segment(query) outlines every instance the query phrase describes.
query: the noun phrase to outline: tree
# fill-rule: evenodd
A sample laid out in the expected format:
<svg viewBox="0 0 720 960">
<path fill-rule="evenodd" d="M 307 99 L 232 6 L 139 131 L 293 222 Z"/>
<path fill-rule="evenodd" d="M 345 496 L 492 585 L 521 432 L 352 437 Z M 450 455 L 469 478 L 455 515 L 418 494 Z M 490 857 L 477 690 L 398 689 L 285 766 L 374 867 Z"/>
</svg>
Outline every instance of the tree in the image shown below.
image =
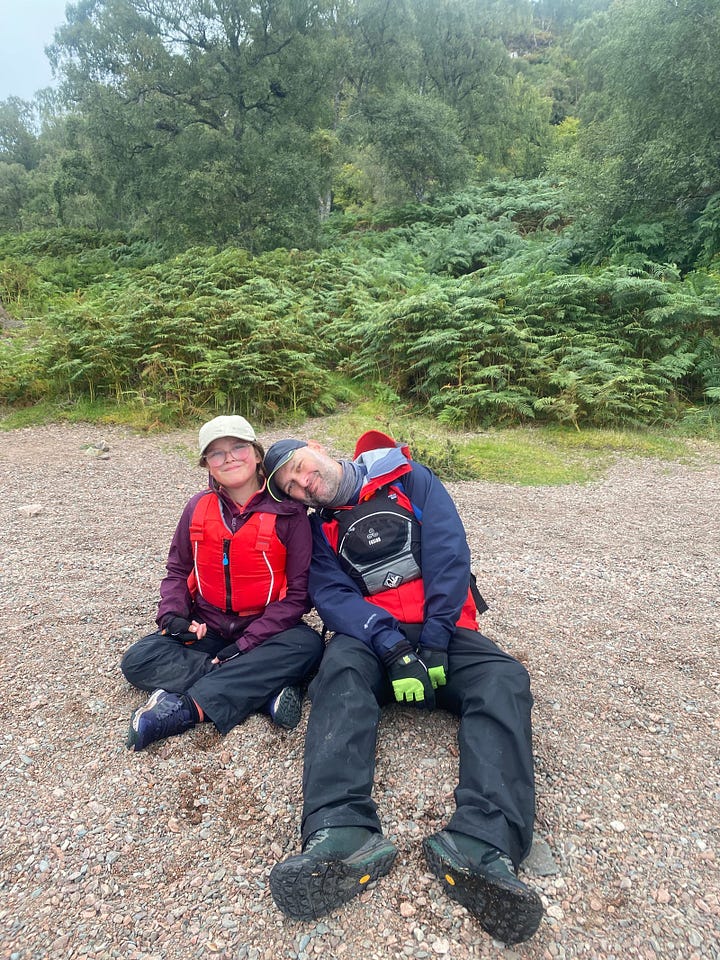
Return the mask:
<svg viewBox="0 0 720 960">
<path fill-rule="evenodd" d="M 317 221 L 320 163 L 298 163 L 294 151 L 309 149 L 308 136 L 281 137 L 278 131 L 289 127 L 309 134 L 323 118 L 324 102 L 317 59 L 321 52 L 314 39 L 322 25 L 318 5 L 310 0 L 184 0 L 86 0 L 68 7 L 68 23 L 57 31 L 52 55 L 56 67 L 66 75 L 65 94 L 75 102 L 83 118 L 86 144 L 90 151 L 88 179 L 94 178 L 105 207 L 121 224 L 152 223 L 156 235 L 186 240 L 212 238 L 219 242 L 242 235 L 250 208 L 256 207 L 253 169 L 261 175 L 268 202 L 285 193 L 286 166 L 276 160 L 284 155 L 295 174 L 310 178 L 300 185 L 313 200 L 308 209 Z M 272 170 L 278 182 L 269 187 L 267 173 Z M 273 163 L 265 163 L 271 148 Z"/>
<path fill-rule="evenodd" d="M 471 157 L 462 144 L 458 120 L 454 110 L 436 97 L 413 94 L 405 90 L 380 102 L 372 121 L 370 138 L 385 168 L 392 176 L 411 196 L 421 202 L 431 190 L 438 191 L 447 190 L 464 182 L 470 174 Z"/>
<path fill-rule="evenodd" d="M 581 101 L 580 114 L 584 122 L 579 135 L 579 197 L 598 223 L 612 224 L 624 217 L 635 223 L 660 218 L 690 224 L 720 191 L 720 58 L 720 6 L 701 0 L 621 0 L 585 27 L 577 45 L 583 56 L 588 92 Z"/>
<path fill-rule="evenodd" d="M 37 114 L 33 104 L 16 97 L 12 97 L 0 102 L 0 163 L 18 164 L 28 171 L 36 167 L 41 155 L 37 134 Z"/>
</svg>

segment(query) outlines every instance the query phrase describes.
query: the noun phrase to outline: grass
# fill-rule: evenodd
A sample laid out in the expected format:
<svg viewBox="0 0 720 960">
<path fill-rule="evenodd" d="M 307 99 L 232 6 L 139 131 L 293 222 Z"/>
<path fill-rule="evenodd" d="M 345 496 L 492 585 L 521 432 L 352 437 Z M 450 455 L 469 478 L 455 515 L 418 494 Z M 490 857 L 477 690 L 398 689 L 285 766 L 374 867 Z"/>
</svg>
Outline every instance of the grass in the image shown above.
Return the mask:
<svg viewBox="0 0 720 960">
<path fill-rule="evenodd" d="M 366 429 L 380 429 L 397 439 L 406 441 L 416 459 L 430 466 L 443 480 L 480 480 L 528 485 L 557 485 L 588 482 L 601 476 L 617 457 L 643 457 L 671 461 L 696 459 L 696 447 L 680 433 L 657 429 L 639 430 L 576 429 L 555 426 L 484 430 L 475 433 L 452 430 L 433 420 L 410 413 L 398 405 L 394 409 L 375 400 L 361 400 L 353 406 L 327 418 L 325 424 L 327 438 L 333 449 L 343 455 L 351 455 L 357 438 Z M 720 444 L 712 442 L 713 449 L 720 457 Z"/>
<path fill-rule="evenodd" d="M 485 430 L 476 432 L 454 430 L 409 410 L 383 389 L 374 391 L 373 397 L 357 393 L 340 411 L 323 419 L 321 439 L 338 455 L 351 456 L 358 436 L 367 429 L 378 429 L 408 443 L 414 457 L 432 468 L 444 481 L 479 480 L 531 486 L 586 483 L 601 476 L 618 457 L 641 457 L 672 461 L 697 461 L 697 443 L 679 430 L 623 430 L 563 428 L 556 426 Z M 215 411 L 198 411 L 192 419 L 181 422 L 166 408 L 136 402 L 124 404 L 82 401 L 74 404 L 41 403 L 30 407 L 0 410 L 0 429 L 6 430 L 55 422 L 88 422 L 126 426 L 139 432 L 159 432 L 180 426 L 194 426 L 215 415 Z M 311 437 L 311 427 L 301 421 L 288 423 L 290 435 Z M 715 435 L 705 439 L 704 450 L 714 458 L 720 458 L 720 443 Z M 255 425 L 261 435 L 262 424 Z"/>
<path fill-rule="evenodd" d="M 78 423 L 87 422 L 99 424 L 123 426 L 142 432 L 159 432 L 181 425 L 176 415 L 167 407 L 139 402 L 117 403 L 109 400 L 93 401 L 82 399 L 72 403 L 66 401 L 58 403 L 47 401 L 24 407 L 0 409 L 0 430 L 7 430 L 56 422 Z"/>
</svg>

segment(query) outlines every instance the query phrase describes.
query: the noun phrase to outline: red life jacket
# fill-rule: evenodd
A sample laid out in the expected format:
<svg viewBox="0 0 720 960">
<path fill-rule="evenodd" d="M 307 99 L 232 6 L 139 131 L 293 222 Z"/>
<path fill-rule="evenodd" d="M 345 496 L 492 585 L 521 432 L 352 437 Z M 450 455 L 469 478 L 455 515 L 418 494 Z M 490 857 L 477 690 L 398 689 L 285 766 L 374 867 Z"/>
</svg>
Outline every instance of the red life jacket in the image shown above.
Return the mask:
<svg viewBox="0 0 720 960">
<path fill-rule="evenodd" d="M 421 524 L 402 485 L 402 476 L 413 469 L 408 462 L 387 475 L 373 478 L 361 490 L 359 503 L 354 506 L 328 511 L 323 530 L 343 569 L 356 583 L 367 600 L 380 606 L 402 623 L 423 623 L 425 618 L 425 594 L 421 571 L 420 538 Z M 361 437 L 356 447 L 356 456 L 374 449 L 397 446 L 392 439 L 376 431 L 371 431 Z M 478 606 L 470 589 L 456 625 L 477 631 L 476 613 Z M 411 453 L 404 445 L 400 450 L 408 459 Z"/>
<path fill-rule="evenodd" d="M 197 502 L 190 524 L 190 537 L 193 549 L 194 569 L 188 578 L 188 586 L 192 595 L 197 591 L 209 603 L 229 614 L 240 616 L 251 616 L 261 614 L 268 604 L 281 598 L 286 592 L 286 548 L 276 534 L 276 514 L 263 512 L 253 513 L 234 535 L 224 521 L 218 496 L 210 491 Z"/>
</svg>

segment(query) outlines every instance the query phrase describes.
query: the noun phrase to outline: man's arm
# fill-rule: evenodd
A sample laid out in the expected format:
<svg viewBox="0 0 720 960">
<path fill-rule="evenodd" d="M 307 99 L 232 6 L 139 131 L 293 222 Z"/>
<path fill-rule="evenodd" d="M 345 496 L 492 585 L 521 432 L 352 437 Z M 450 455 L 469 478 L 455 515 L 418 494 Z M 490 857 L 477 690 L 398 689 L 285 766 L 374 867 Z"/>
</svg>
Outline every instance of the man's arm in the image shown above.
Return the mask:
<svg viewBox="0 0 720 960">
<path fill-rule="evenodd" d="M 381 607 L 365 599 L 355 584 L 343 571 L 323 532 L 319 518 L 313 516 L 313 557 L 310 574 L 310 595 L 317 610 L 328 629 L 355 637 L 366 643 L 386 667 L 396 700 L 420 708 L 433 710 L 435 703 L 433 684 L 425 664 L 419 660 L 408 641 L 398 628 L 396 620 Z"/>
<path fill-rule="evenodd" d="M 402 484 L 411 500 L 421 511 L 421 535 L 422 569 L 425 597 L 425 616 L 419 644 L 446 650 L 467 597 L 470 579 L 470 554 L 464 527 L 452 498 L 441 482 L 428 468 L 414 462 L 412 472 L 402 477 Z"/>
</svg>

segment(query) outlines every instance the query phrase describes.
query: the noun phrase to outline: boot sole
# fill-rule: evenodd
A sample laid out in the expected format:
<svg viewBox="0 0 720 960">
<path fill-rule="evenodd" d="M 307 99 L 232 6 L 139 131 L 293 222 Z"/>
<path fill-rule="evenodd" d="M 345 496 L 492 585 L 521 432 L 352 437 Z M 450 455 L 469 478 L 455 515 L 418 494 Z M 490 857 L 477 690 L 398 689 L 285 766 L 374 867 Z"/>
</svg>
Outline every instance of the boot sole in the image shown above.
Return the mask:
<svg viewBox="0 0 720 960">
<path fill-rule="evenodd" d="M 294 920 L 317 920 L 362 893 L 369 883 L 389 873 L 397 854 L 396 847 L 380 835 L 370 840 L 352 856 L 342 860 L 314 857 L 310 854 L 296 856 L 274 866 L 270 874 L 270 887 L 274 901 L 281 911 Z"/>
<path fill-rule="evenodd" d="M 537 931 L 543 915 L 543 905 L 537 893 L 519 881 L 515 883 L 478 871 L 467 862 L 461 863 L 435 836 L 424 840 L 423 847 L 428 866 L 440 881 L 447 895 L 468 909 L 477 919 L 482 927 L 490 936 L 507 944 L 516 944 L 530 939 Z"/>
<path fill-rule="evenodd" d="M 302 698 L 298 690 L 293 687 L 286 687 L 281 694 L 281 699 L 274 717 L 272 717 L 273 722 L 282 729 L 291 730 L 297 727 L 300 722 L 302 714 Z"/>
</svg>

